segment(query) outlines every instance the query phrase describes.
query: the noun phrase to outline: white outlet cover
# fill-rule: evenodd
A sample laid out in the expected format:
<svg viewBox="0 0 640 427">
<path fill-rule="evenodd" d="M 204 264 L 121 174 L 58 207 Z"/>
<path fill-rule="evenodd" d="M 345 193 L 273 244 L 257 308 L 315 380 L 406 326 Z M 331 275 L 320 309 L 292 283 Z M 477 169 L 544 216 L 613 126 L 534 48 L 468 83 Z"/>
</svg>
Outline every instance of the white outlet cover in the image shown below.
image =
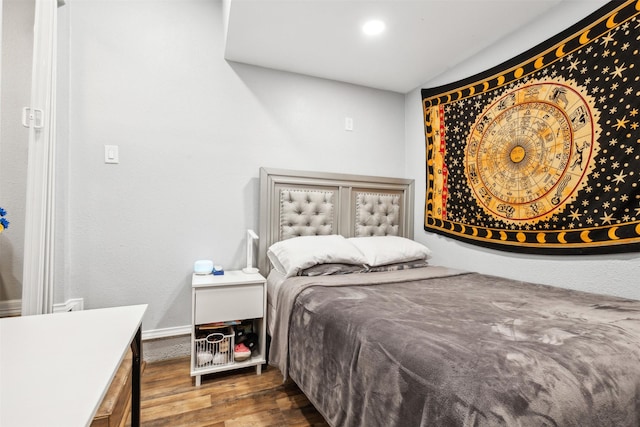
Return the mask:
<svg viewBox="0 0 640 427">
<path fill-rule="evenodd" d="M 105 145 L 104 148 L 104 159 L 105 163 L 114 164 L 120 163 L 119 162 L 119 153 L 118 146 L 116 145 Z"/>
</svg>

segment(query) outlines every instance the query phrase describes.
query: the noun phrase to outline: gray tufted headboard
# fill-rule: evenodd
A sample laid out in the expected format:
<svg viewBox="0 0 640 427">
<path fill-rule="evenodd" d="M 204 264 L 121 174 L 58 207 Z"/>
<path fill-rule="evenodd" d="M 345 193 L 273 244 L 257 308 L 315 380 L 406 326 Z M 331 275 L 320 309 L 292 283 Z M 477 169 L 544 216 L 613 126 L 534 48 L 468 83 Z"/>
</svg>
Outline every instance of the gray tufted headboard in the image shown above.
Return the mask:
<svg viewBox="0 0 640 427">
<path fill-rule="evenodd" d="M 396 235 L 413 238 L 414 181 L 407 179 L 273 169 L 260 168 L 260 217 L 258 266 L 261 272 L 266 275 L 270 268 L 266 253 L 270 245 L 278 241 L 302 235 L 316 235 L 341 234 L 346 237 L 356 237 L 376 235 Z"/>
</svg>

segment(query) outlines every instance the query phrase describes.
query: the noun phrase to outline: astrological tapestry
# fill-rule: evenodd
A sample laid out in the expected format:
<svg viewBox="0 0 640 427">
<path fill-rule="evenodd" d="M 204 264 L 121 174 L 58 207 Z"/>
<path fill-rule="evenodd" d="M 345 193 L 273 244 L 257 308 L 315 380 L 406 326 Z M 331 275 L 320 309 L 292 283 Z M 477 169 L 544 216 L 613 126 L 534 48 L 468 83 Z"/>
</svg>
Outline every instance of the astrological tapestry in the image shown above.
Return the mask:
<svg viewBox="0 0 640 427">
<path fill-rule="evenodd" d="M 639 251 L 640 245 L 640 64 L 640 0 L 609 3 L 579 23 L 536 47 L 490 70 L 456 83 L 422 91 L 425 124 L 427 180 L 424 229 L 470 243 L 502 250 L 546 254 L 584 254 Z"/>
</svg>

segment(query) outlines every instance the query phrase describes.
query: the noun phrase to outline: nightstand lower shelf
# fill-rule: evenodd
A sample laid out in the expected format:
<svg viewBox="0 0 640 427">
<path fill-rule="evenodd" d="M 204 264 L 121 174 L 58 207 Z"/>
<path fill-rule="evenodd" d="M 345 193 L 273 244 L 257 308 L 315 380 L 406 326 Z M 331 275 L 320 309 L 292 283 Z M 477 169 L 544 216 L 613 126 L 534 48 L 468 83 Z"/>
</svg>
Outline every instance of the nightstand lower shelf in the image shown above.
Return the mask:
<svg viewBox="0 0 640 427">
<path fill-rule="evenodd" d="M 201 386 L 201 377 L 205 375 L 232 370 L 245 368 L 255 366 L 257 376 L 262 374 L 262 365 L 266 363 L 265 357 L 255 356 L 240 362 L 235 362 L 223 365 L 218 365 L 213 367 L 199 368 L 193 369 L 191 372 L 191 376 L 195 377 L 195 386 Z"/>
</svg>

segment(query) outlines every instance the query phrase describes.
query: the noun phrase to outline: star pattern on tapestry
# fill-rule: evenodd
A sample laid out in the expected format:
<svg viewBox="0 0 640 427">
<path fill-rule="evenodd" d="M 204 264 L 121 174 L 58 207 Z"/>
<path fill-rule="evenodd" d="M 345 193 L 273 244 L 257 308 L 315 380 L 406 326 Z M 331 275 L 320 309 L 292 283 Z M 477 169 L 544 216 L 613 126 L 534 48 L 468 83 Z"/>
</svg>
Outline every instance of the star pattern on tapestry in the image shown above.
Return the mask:
<svg viewBox="0 0 640 427">
<path fill-rule="evenodd" d="M 636 65 L 640 51 L 640 20 L 634 14 L 625 21 L 552 61 L 526 74 L 519 69 L 512 73 L 522 75 L 489 90 L 479 91 L 472 85 L 461 86 L 444 94 L 423 89 L 428 170 L 425 228 L 475 243 L 501 248 L 503 242 L 510 250 L 525 245 L 529 253 L 537 248 L 578 248 L 558 253 L 583 253 L 585 247 L 595 247 L 601 252 L 635 249 L 640 240 L 640 133 L 640 73 Z M 582 42 L 589 32 L 582 29 L 575 34 Z M 608 14 L 608 25 L 619 11 Z M 556 54 L 563 51 L 564 45 L 556 45 Z M 632 244 L 628 249 L 620 249 L 620 244 Z M 450 100 L 455 93 L 459 99 Z"/>
</svg>

